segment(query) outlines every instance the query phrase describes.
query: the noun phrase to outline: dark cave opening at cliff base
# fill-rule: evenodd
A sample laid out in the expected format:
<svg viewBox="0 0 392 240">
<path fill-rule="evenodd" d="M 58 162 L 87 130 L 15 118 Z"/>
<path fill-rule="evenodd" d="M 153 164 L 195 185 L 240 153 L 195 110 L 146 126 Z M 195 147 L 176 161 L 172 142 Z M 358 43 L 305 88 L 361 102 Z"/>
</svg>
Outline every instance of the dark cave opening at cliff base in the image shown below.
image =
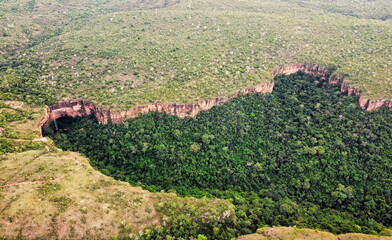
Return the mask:
<svg viewBox="0 0 392 240">
<path fill-rule="evenodd" d="M 249 223 L 253 231 L 260 224 L 278 225 L 293 225 L 326 229 L 336 233 L 355 231 L 355 226 L 360 226 L 366 233 L 369 228 L 377 232 L 380 224 L 391 225 L 392 197 L 391 191 L 392 179 L 392 140 L 390 134 L 392 130 L 392 111 L 385 107 L 369 113 L 359 107 L 357 97 L 348 97 L 339 88 L 318 77 L 298 73 L 290 76 L 278 76 L 273 94 L 251 94 L 235 98 L 226 103 L 200 113 L 194 118 L 181 119 L 177 117 L 160 113 L 149 113 L 119 124 L 99 125 L 93 117 L 82 118 L 72 122 L 66 133 L 57 133 L 52 136 L 56 144 L 63 149 L 81 152 L 91 159 L 91 164 L 104 173 L 117 179 L 139 185 L 150 191 L 174 190 L 181 195 L 198 197 L 207 196 L 231 199 L 240 210 L 238 217 Z M 251 217 L 258 212 L 258 208 L 264 209 L 258 218 Z M 375 222 L 368 221 L 370 212 Z M 255 197 L 259 201 L 255 206 Z M 269 217 L 263 216 L 270 213 Z"/>
<path fill-rule="evenodd" d="M 80 121 L 83 117 L 76 116 L 75 118 L 70 116 L 64 116 L 60 118 L 59 118 L 54 121 L 53 121 L 47 126 L 44 125 L 41 129 L 43 137 L 47 136 L 51 136 L 55 134 L 55 133 L 62 134 L 66 134 L 68 131 L 72 126 L 74 124 Z M 95 117 L 92 118 L 96 120 L 95 121 L 94 123 L 98 123 L 98 122 Z M 88 117 L 90 116 L 85 116 Z"/>
</svg>

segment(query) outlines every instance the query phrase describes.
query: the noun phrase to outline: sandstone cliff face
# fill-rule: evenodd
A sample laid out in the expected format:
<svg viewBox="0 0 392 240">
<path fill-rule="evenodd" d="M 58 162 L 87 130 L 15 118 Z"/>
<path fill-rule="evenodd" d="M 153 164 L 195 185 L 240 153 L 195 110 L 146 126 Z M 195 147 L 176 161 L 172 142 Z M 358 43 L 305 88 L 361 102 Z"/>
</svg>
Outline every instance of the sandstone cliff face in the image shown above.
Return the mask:
<svg viewBox="0 0 392 240">
<path fill-rule="evenodd" d="M 275 77 L 280 74 L 288 75 L 296 73 L 299 71 L 302 71 L 308 74 L 318 75 L 325 79 L 329 79 L 330 74 L 331 74 L 325 67 L 317 65 L 307 64 L 289 64 L 291 65 L 287 65 L 280 67 L 280 68 L 273 72 L 272 76 Z M 333 79 L 333 81 L 338 81 L 335 83 L 339 83 L 339 79 Z M 332 84 L 334 83 L 329 82 Z"/>
<path fill-rule="evenodd" d="M 349 96 L 360 96 L 359 101 L 360 107 L 369 111 L 373 111 L 378 108 L 383 106 L 392 107 L 392 100 L 387 100 L 387 99 L 376 101 L 372 101 L 362 96 L 360 91 L 358 88 L 350 86 L 346 83 L 342 81 L 342 78 L 336 77 L 331 77 L 331 73 L 325 67 L 317 65 L 307 64 L 292 64 L 281 67 L 273 73 L 273 77 L 279 74 L 287 74 L 285 75 L 293 74 L 299 71 L 302 71 L 309 74 L 314 74 L 322 76 L 324 79 L 328 79 L 329 84 L 341 84 L 341 92 L 347 92 Z"/>
<path fill-rule="evenodd" d="M 77 116 L 81 117 L 93 114 L 97 119 L 100 124 L 117 123 L 121 123 L 130 118 L 134 118 L 141 114 L 152 112 L 161 112 L 183 118 L 189 116 L 194 117 L 201 111 L 207 110 L 222 103 L 227 102 L 232 98 L 242 94 L 243 95 L 253 93 L 270 93 L 273 91 L 274 83 L 273 81 L 267 84 L 261 84 L 240 90 L 229 96 L 199 101 L 195 104 L 174 104 L 160 103 L 148 104 L 134 107 L 128 110 L 118 111 L 103 110 L 95 106 L 93 103 L 81 101 L 71 102 L 62 102 L 47 108 L 47 114 L 43 117 L 39 123 L 39 127 L 50 126 L 54 120 L 67 116 L 75 118 Z M 272 73 L 273 78 L 280 74 L 290 75 L 300 71 L 310 74 L 318 75 L 329 81 L 329 84 L 342 84 L 341 89 L 342 92 L 348 92 L 349 96 L 353 95 L 360 96 L 361 92 L 357 88 L 351 87 L 345 83 L 338 77 L 331 77 L 331 72 L 326 68 L 322 66 L 309 64 L 289 64 L 281 67 Z M 372 111 L 377 108 L 383 106 L 392 107 L 392 100 L 372 101 L 361 96 L 359 100 L 360 107 L 368 111 Z"/>
<path fill-rule="evenodd" d="M 384 99 L 385 100 L 372 101 L 369 99 L 365 97 L 361 96 L 361 94 L 360 90 L 354 87 L 349 86 L 348 84 L 343 82 L 341 87 L 341 91 L 344 92 L 346 92 L 347 90 L 348 96 L 354 95 L 356 96 L 360 96 L 359 100 L 359 104 L 361 108 L 365 109 L 368 111 L 374 111 L 374 110 L 383 106 L 386 106 L 390 108 L 392 107 L 392 100 Z"/>
<path fill-rule="evenodd" d="M 74 118 L 78 116 L 80 117 L 92 114 L 95 116 L 100 124 L 108 124 L 109 122 L 116 123 L 121 123 L 130 118 L 136 117 L 140 114 L 157 111 L 172 115 L 176 115 L 181 118 L 188 117 L 186 116 L 194 117 L 201 111 L 207 110 L 222 103 L 229 101 L 230 97 L 235 97 L 241 94 L 258 93 L 271 93 L 273 89 L 274 83 L 273 81 L 267 84 L 261 84 L 235 92 L 232 96 L 226 97 L 216 98 L 200 101 L 195 104 L 175 104 L 157 103 L 138 106 L 127 110 L 119 111 L 102 110 L 94 105 L 93 103 L 81 101 L 71 102 L 62 102 L 47 108 L 47 113 L 39 123 L 40 127 L 46 126 L 47 127 L 51 125 L 55 119 L 58 119 L 67 116 Z"/>
</svg>

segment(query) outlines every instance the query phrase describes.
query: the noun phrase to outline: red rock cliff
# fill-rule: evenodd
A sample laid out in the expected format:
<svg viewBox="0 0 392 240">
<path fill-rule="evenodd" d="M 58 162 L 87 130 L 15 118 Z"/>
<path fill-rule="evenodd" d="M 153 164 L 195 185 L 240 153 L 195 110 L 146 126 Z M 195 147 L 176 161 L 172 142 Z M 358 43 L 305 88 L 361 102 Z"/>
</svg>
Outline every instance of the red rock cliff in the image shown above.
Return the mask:
<svg viewBox="0 0 392 240">
<path fill-rule="evenodd" d="M 273 76 L 274 77 L 279 74 L 287 74 L 287 75 L 295 73 L 299 71 L 302 71 L 309 74 L 314 74 L 319 75 L 328 80 L 330 84 L 341 84 L 341 92 L 347 92 L 349 97 L 350 95 L 360 96 L 359 101 L 360 107 L 368 111 L 372 111 L 378 108 L 383 106 L 392 107 L 392 100 L 384 99 L 385 100 L 372 101 L 365 97 L 361 96 L 361 93 L 359 89 L 355 87 L 353 87 L 342 81 L 342 78 L 336 77 L 331 77 L 331 73 L 325 67 L 317 65 L 307 64 L 289 64 L 291 65 L 281 66 L 278 70 L 274 71 Z"/>
<path fill-rule="evenodd" d="M 140 114 L 157 111 L 172 115 L 176 115 L 181 118 L 188 116 L 192 117 L 196 116 L 199 111 L 207 110 L 221 103 L 227 102 L 231 98 L 241 94 L 258 93 L 271 93 L 273 89 L 274 83 L 273 81 L 267 84 L 261 84 L 238 91 L 231 96 L 211 99 L 199 101 L 195 104 L 174 104 L 158 103 L 142 105 L 126 110 L 118 111 L 102 110 L 94 105 L 93 103 L 81 101 L 71 102 L 62 102 L 47 108 L 47 114 L 43 117 L 39 123 L 39 127 L 46 126 L 50 126 L 54 120 L 67 116 L 74 118 L 78 116 L 87 116 L 93 113 L 100 124 L 108 124 L 109 122 L 116 123 L 121 123 L 130 118 L 136 117 Z"/>
<path fill-rule="evenodd" d="M 275 77 L 280 74 L 288 75 L 296 73 L 299 71 L 302 71 L 308 74 L 317 75 L 322 76 L 322 78 L 330 80 L 330 84 L 335 84 L 339 83 L 340 79 L 330 79 L 331 74 L 325 67 L 317 65 L 307 64 L 289 64 L 291 65 L 286 65 L 281 67 L 275 71 L 273 72 L 272 76 Z"/>
<path fill-rule="evenodd" d="M 94 105 L 93 103 L 81 101 L 71 102 L 62 102 L 47 108 L 47 114 L 43 117 L 39 123 L 39 127 L 46 126 L 50 126 L 54 120 L 67 116 L 73 117 L 80 116 L 80 117 L 94 114 L 100 124 L 117 123 L 121 123 L 130 118 L 136 117 L 140 114 L 157 111 L 172 115 L 176 115 L 181 118 L 188 116 L 193 117 L 201 111 L 207 110 L 222 103 L 229 101 L 229 99 L 237 96 L 241 94 L 258 93 L 270 93 L 273 91 L 274 83 L 272 80 L 269 84 L 261 84 L 240 90 L 229 96 L 199 101 L 195 104 L 175 104 L 157 103 L 138 106 L 127 110 L 119 111 L 102 110 Z M 362 94 L 357 88 L 351 87 L 345 83 L 338 77 L 331 77 L 331 72 L 326 68 L 322 66 L 309 64 L 292 64 L 281 67 L 272 73 L 272 78 L 282 73 L 287 75 L 302 71 L 308 74 L 320 75 L 331 84 L 342 84 L 341 89 L 342 93 L 348 91 L 348 95 L 354 95 L 358 96 Z M 360 96 L 359 102 L 360 106 L 368 111 L 372 111 L 377 108 L 385 105 L 392 108 L 392 100 L 384 100 L 374 102 Z"/>
</svg>

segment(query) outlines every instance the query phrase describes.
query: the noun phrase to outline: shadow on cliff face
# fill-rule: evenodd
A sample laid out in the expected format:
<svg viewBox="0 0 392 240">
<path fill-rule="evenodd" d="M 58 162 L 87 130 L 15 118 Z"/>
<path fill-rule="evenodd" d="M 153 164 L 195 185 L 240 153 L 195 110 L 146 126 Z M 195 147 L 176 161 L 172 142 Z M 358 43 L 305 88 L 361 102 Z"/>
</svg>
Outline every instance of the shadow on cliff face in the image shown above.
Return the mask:
<svg viewBox="0 0 392 240">
<path fill-rule="evenodd" d="M 77 124 L 83 117 L 78 117 L 80 116 L 75 117 L 65 116 L 60 118 L 59 118 L 52 122 L 49 126 L 45 126 L 45 125 L 41 128 L 43 137 L 44 136 L 49 136 L 54 135 L 57 133 L 67 133 L 73 124 Z M 98 123 L 97 119 L 95 118 L 93 114 L 86 116 L 92 119 L 94 123 Z"/>
</svg>

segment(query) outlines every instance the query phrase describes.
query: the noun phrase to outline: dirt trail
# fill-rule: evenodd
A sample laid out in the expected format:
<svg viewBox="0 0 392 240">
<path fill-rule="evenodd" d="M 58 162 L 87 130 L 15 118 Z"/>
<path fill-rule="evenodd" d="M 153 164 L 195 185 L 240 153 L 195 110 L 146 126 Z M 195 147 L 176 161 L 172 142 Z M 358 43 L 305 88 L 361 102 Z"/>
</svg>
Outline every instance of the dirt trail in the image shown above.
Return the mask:
<svg viewBox="0 0 392 240">
<path fill-rule="evenodd" d="M 23 139 L 9 138 L 5 137 L 1 139 L 3 139 L 17 142 L 40 142 L 47 143 L 47 139 L 45 138 L 41 138 L 27 139 Z M 0 128 L 0 132 L 3 131 L 1 130 L 5 128 Z"/>
<path fill-rule="evenodd" d="M 54 179 L 52 177 L 49 181 L 52 182 L 60 181 L 62 179 L 72 174 L 82 168 L 82 164 L 75 158 L 67 157 L 69 156 L 59 155 L 55 155 L 58 157 L 65 157 L 69 159 L 74 160 L 79 166 L 79 167 L 59 177 Z M 17 182 L 4 185 L 0 185 L 0 188 L 2 188 L 14 186 L 20 185 L 35 184 L 39 184 L 47 182 L 47 181 L 43 180 L 39 180 L 35 181 L 31 181 Z M 49 148 L 47 145 L 46 147 L 47 151 Z"/>
<path fill-rule="evenodd" d="M 25 139 L 21 139 L 7 138 L 1 138 L 9 141 L 20 142 L 31 142 L 32 140 Z"/>
</svg>

